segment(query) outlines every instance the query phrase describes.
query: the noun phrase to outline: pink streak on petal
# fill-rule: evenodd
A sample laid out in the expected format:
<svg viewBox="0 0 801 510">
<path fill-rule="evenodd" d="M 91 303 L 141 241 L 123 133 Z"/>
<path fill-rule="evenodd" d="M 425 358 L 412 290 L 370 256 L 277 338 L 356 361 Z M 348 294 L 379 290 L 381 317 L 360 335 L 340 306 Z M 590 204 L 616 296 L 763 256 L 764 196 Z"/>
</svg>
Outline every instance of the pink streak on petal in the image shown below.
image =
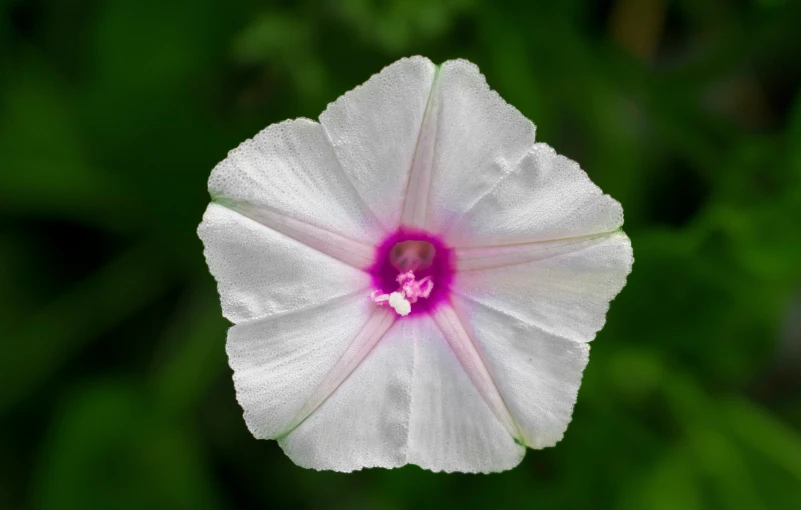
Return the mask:
<svg viewBox="0 0 801 510">
<path fill-rule="evenodd" d="M 366 269 L 372 262 L 374 249 L 364 244 L 347 238 L 341 235 L 263 208 L 257 208 L 241 204 L 225 204 L 225 206 L 246 216 L 272 229 L 358 269 Z"/>
<path fill-rule="evenodd" d="M 397 316 L 393 310 L 377 306 L 367 322 L 317 388 L 298 411 L 284 434 L 288 433 L 295 428 L 328 399 L 353 371 L 359 366 L 394 323 Z"/>
<path fill-rule="evenodd" d="M 458 271 L 462 272 L 483 270 L 525 263 L 560 256 L 587 248 L 605 241 L 610 233 L 603 233 L 566 239 L 546 241 L 537 241 L 526 243 L 470 248 L 455 248 Z"/>
<path fill-rule="evenodd" d="M 474 385 L 496 417 L 512 436 L 522 441 L 522 437 L 495 383 L 484 362 L 476 345 L 465 328 L 459 316 L 450 303 L 437 308 L 432 314 L 432 318 L 442 332 L 453 352 Z"/>
<path fill-rule="evenodd" d="M 401 216 L 401 225 L 413 228 L 425 228 L 426 222 L 431 176 L 431 171 L 433 163 L 440 104 L 439 92 L 440 88 L 437 80 L 438 71 L 431 89 L 422 124 L 420 130 L 411 169 Z"/>
</svg>

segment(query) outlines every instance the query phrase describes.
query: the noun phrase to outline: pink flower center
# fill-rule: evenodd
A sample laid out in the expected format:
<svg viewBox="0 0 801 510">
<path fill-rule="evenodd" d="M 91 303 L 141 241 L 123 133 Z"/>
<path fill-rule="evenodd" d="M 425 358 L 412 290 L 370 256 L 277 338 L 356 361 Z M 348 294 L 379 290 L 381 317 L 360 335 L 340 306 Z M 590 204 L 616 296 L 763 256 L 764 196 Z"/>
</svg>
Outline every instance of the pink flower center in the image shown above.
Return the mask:
<svg viewBox="0 0 801 510">
<path fill-rule="evenodd" d="M 376 248 L 375 260 L 369 271 L 373 278 L 374 289 L 370 296 L 373 301 L 381 306 L 390 306 L 401 316 L 430 311 L 440 303 L 447 300 L 454 272 L 453 251 L 439 238 L 424 231 L 402 227 L 382 241 Z"/>
</svg>

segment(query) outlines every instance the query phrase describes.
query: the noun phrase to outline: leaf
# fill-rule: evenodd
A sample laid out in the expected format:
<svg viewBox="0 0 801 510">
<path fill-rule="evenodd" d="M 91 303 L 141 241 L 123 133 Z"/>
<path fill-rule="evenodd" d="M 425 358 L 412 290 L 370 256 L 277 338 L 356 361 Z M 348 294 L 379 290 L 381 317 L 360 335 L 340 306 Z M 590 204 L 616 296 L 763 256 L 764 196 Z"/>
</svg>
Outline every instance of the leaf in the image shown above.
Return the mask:
<svg viewBox="0 0 801 510">
<path fill-rule="evenodd" d="M 20 330 L 6 333 L 4 341 L 0 346 L 0 371 L 3 375 L 3 382 L 0 386 L 0 410 L 5 410 L 26 396 L 76 354 L 79 350 L 124 319 L 134 314 L 149 303 L 165 289 L 168 281 L 162 261 L 155 254 L 151 246 L 144 245 L 134 249 L 107 264 L 63 294 L 25 323 Z"/>
<path fill-rule="evenodd" d="M 172 421 L 152 407 L 151 402 L 134 386 L 117 380 L 101 380 L 78 388 L 65 398 L 41 451 L 42 461 L 37 474 L 37 490 L 34 503 L 37 509 L 52 510 L 79 508 L 86 509 L 161 509 L 190 508 L 200 510 L 220 508 L 220 500 L 199 449 L 200 445 L 191 429 L 179 422 Z"/>
<path fill-rule="evenodd" d="M 729 429 L 736 435 L 738 440 L 760 453 L 787 471 L 801 484 L 801 435 L 781 421 L 756 405 L 740 398 L 730 398 L 723 402 L 721 406 L 724 419 Z"/>
</svg>

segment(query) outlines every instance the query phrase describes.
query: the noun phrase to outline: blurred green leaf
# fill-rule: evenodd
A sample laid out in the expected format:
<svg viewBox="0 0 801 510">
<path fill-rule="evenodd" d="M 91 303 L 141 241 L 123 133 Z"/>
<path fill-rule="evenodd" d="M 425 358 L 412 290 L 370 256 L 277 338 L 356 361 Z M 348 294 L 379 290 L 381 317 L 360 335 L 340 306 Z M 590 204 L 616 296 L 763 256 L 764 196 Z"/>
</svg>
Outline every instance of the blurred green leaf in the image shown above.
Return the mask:
<svg viewBox="0 0 801 510">
<path fill-rule="evenodd" d="M 196 438 L 154 410 L 151 404 L 135 387 L 121 381 L 99 381 L 78 388 L 66 398 L 40 453 L 43 464 L 37 479 L 38 489 L 33 497 L 37 509 L 52 510 L 77 508 L 90 509 L 214 509 L 222 506 L 206 467 Z"/>
<path fill-rule="evenodd" d="M 42 216 L 52 215 L 71 219 L 114 230 L 122 228 L 133 221 L 127 214 L 131 197 L 123 194 L 116 182 L 93 166 L 80 133 L 79 125 L 74 105 L 70 98 L 73 92 L 33 54 L 22 68 L 15 72 L 0 94 L 0 203 L 0 211 L 25 213 Z"/>
<path fill-rule="evenodd" d="M 454 17 L 470 9 L 475 2 L 471 0 L 412 0 L 385 2 L 373 0 L 342 0 L 330 3 L 330 8 L 368 44 L 377 44 L 391 54 L 396 54 L 415 44 L 428 41 L 442 35 L 451 25 Z"/>
<path fill-rule="evenodd" d="M 691 379 L 677 375 L 669 379 L 665 388 L 668 403 L 673 409 L 674 416 L 679 420 L 700 469 L 714 482 L 718 499 L 724 508 L 737 509 L 761 509 L 766 507 L 753 482 L 742 455 L 737 446 L 722 430 L 719 412 L 715 405 Z"/>
<path fill-rule="evenodd" d="M 703 490 L 703 481 L 697 471 L 693 454 L 687 445 L 682 443 L 669 446 L 665 453 L 654 466 L 649 466 L 641 476 L 641 482 L 622 494 L 619 508 L 635 510 L 645 508 L 655 510 L 690 510 L 708 508 L 704 505 Z"/>
<path fill-rule="evenodd" d="M 729 429 L 735 434 L 739 440 L 760 453 L 784 469 L 793 476 L 801 488 L 801 434 L 796 430 L 791 429 L 781 422 L 753 404 L 741 399 L 730 399 L 722 403 L 722 410 L 724 419 Z"/>
<path fill-rule="evenodd" d="M 5 410 L 32 391 L 56 370 L 68 361 L 89 342 L 96 339 L 123 319 L 135 313 L 165 290 L 168 280 L 162 261 L 157 258 L 153 246 L 145 245 L 134 249 L 100 269 L 58 298 L 34 316 L 29 318 L 19 331 L 6 332 L 5 340 L 0 346 L 0 371 L 3 375 L 3 382 L 0 386 L 0 410 Z"/>
<path fill-rule="evenodd" d="M 192 288 L 183 299 L 170 323 L 166 325 L 159 345 L 160 349 L 155 353 L 155 372 L 152 379 L 152 389 L 168 414 L 180 415 L 198 402 L 207 391 L 213 381 L 227 371 L 225 352 L 223 348 L 228 322 L 222 318 L 219 303 L 212 292 Z"/>
</svg>

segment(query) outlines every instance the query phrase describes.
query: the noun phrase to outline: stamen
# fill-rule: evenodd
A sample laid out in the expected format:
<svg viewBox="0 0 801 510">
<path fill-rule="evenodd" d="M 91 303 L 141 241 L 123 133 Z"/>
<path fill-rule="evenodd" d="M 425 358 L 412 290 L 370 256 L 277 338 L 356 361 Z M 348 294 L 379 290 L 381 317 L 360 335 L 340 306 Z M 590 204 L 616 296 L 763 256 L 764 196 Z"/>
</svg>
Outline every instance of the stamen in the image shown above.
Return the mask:
<svg viewBox="0 0 801 510">
<path fill-rule="evenodd" d="M 405 316 L 409 314 L 411 310 L 411 305 L 409 301 L 405 299 L 404 295 L 399 292 L 394 292 L 390 294 L 389 301 L 390 306 L 401 316 Z"/>
<path fill-rule="evenodd" d="M 389 294 L 382 294 L 380 290 L 376 290 L 371 293 L 371 298 L 377 305 L 382 305 L 386 304 L 389 300 Z"/>
<path fill-rule="evenodd" d="M 427 276 L 419 281 L 416 280 L 413 271 L 407 271 L 399 274 L 396 280 L 399 285 L 398 291 L 388 294 L 383 293 L 379 290 L 374 290 L 370 296 L 373 302 L 381 306 L 388 304 L 401 316 L 408 315 L 411 309 L 411 304 L 415 303 L 421 298 L 428 298 L 433 288 L 433 282 L 431 278 Z"/>
</svg>

